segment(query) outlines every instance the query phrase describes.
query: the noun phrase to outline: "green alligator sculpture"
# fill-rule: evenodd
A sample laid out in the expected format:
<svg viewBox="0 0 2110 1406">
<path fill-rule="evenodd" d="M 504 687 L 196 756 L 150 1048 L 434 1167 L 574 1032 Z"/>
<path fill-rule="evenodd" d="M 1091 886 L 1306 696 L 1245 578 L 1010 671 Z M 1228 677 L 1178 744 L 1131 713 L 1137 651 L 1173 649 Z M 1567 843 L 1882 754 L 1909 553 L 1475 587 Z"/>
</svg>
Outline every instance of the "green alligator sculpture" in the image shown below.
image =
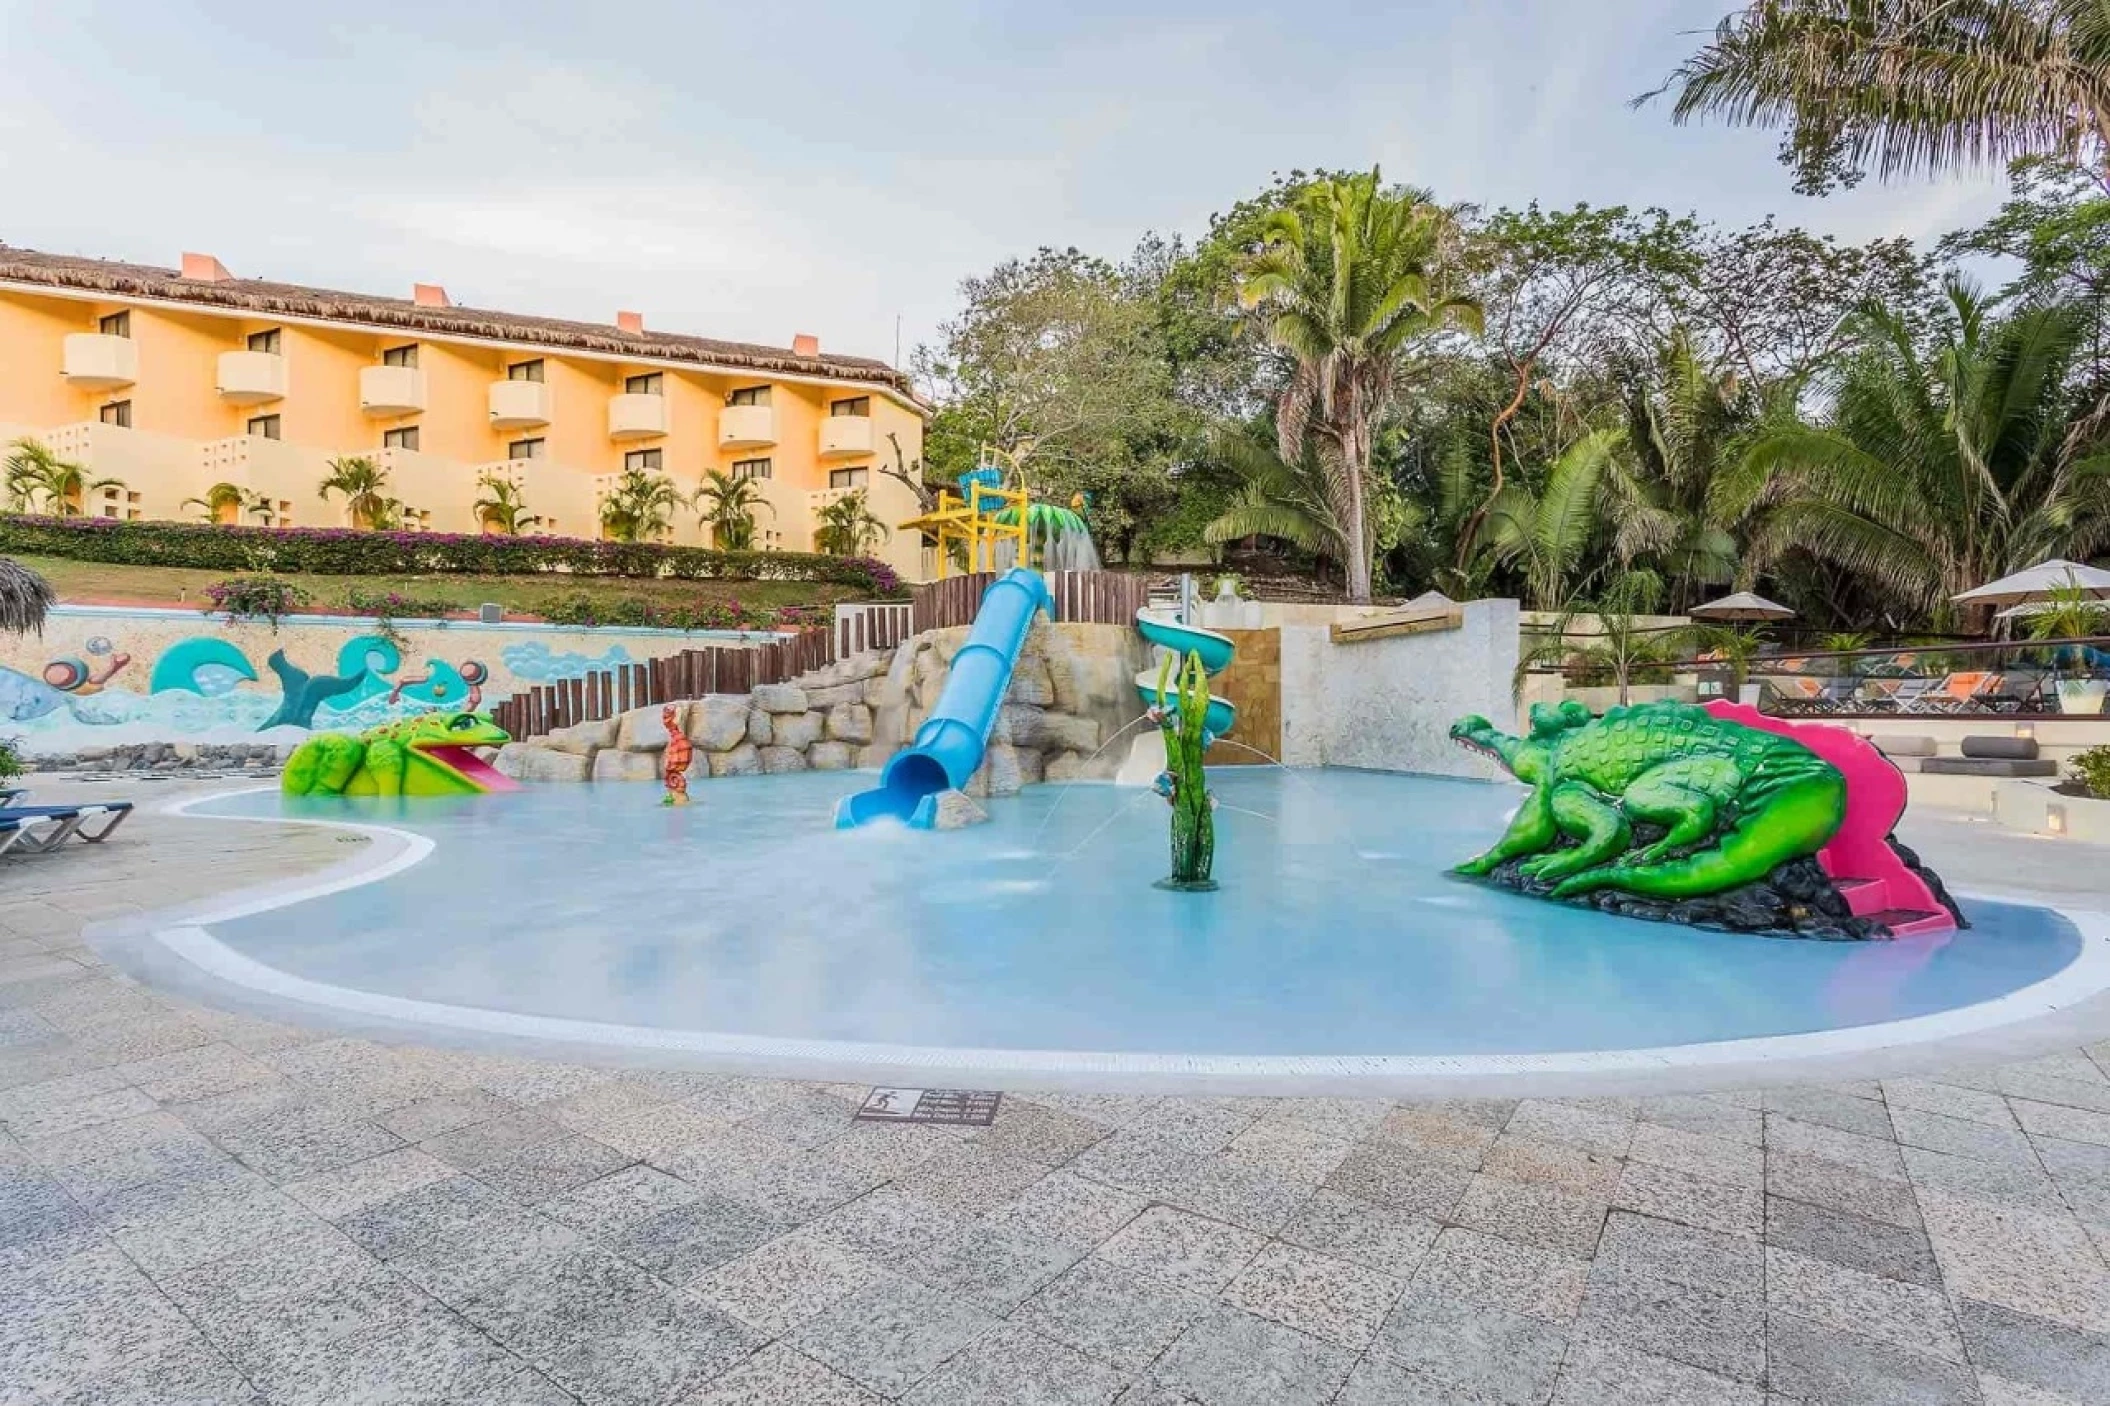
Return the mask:
<svg viewBox="0 0 2110 1406">
<path fill-rule="evenodd" d="M 1503 835 L 1488 851 L 1456 867 L 1455 873 L 1482 876 L 1515 858 L 1522 877 L 1552 885 L 1552 897 L 1566 898 L 1609 888 L 1657 898 L 1681 899 L 1713 894 L 1762 879 L 1784 861 L 1817 853 L 1845 818 L 1846 782 L 1837 769 L 1791 738 L 1716 718 L 1698 706 L 1668 701 L 1614 708 L 1599 718 L 1578 703 L 1532 707 L 1528 736 L 1504 734 L 1479 715 L 1463 718 L 1449 729 L 1454 742 L 1492 758 L 1533 789 Z M 1635 850 L 1633 822 L 1663 827 L 1662 838 Z"/>
<path fill-rule="evenodd" d="M 318 734 L 301 743 L 289 757 L 282 776 L 282 791 L 289 795 L 439 796 L 513 789 L 513 783 L 475 756 L 471 748 L 502 745 L 512 739 L 488 715 L 474 712 L 434 712 L 378 726 L 358 735 Z"/>
</svg>

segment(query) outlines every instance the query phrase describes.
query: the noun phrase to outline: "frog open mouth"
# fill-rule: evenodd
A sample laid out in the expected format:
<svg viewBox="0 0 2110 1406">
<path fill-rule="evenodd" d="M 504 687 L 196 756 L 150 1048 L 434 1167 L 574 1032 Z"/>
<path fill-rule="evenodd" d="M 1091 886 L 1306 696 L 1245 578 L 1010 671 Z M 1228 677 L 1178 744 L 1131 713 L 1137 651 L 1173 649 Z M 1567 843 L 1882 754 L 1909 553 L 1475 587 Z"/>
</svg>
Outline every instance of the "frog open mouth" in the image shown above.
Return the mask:
<svg viewBox="0 0 2110 1406">
<path fill-rule="evenodd" d="M 454 773 L 478 790 L 486 792 L 507 792 L 520 789 L 519 783 L 502 773 L 480 757 L 466 744 L 415 745 L 412 750 L 418 755 Z"/>
</svg>

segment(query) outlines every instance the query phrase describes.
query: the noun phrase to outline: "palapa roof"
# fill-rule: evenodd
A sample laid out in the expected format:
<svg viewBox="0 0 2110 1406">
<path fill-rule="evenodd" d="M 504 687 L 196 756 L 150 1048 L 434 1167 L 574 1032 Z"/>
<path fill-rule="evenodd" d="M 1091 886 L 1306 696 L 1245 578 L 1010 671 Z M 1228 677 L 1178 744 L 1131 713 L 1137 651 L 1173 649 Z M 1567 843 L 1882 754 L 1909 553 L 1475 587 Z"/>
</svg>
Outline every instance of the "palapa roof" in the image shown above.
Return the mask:
<svg viewBox="0 0 2110 1406">
<path fill-rule="evenodd" d="M 185 279 L 174 269 L 125 262 L 54 254 L 0 244 L 0 281 L 212 307 L 250 315 L 312 318 L 378 327 L 647 358 L 683 360 L 713 367 L 881 384 L 913 397 L 908 376 L 877 359 L 826 354 L 802 356 L 790 349 L 648 330 L 629 332 L 616 326 L 457 306 L 434 306 L 403 299 L 253 279 Z"/>
<path fill-rule="evenodd" d="M 55 602 L 55 595 L 50 585 L 39 575 L 9 559 L 0 558 L 0 633 L 41 633 L 47 611 Z"/>
</svg>

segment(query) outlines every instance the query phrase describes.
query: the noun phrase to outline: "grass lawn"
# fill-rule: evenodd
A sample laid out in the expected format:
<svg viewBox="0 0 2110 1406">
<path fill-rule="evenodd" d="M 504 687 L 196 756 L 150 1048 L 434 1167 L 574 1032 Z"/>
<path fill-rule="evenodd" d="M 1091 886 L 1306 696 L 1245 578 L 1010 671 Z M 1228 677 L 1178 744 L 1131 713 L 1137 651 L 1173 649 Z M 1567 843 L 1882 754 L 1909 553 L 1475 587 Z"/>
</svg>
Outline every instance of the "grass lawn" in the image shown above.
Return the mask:
<svg viewBox="0 0 2110 1406">
<path fill-rule="evenodd" d="M 644 597 L 662 605 L 735 600 L 752 607 L 831 604 L 857 594 L 849 587 L 796 581 L 673 581 L 566 576 L 388 575 L 363 576 L 289 574 L 285 576 L 312 596 L 311 609 L 342 610 L 351 591 L 392 592 L 422 600 L 443 600 L 469 611 L 486 602 L 500 604 L 509 614 L 540 615 L 542 606 L 558 598 L 586 594 L 600 601 Z M 13 559 L 49 580 L 64 602 L 168 606 L 203 605 L 207 587 L 229 577 L 228 571 L 122 565 L 21 555 Z"/>
</svg>

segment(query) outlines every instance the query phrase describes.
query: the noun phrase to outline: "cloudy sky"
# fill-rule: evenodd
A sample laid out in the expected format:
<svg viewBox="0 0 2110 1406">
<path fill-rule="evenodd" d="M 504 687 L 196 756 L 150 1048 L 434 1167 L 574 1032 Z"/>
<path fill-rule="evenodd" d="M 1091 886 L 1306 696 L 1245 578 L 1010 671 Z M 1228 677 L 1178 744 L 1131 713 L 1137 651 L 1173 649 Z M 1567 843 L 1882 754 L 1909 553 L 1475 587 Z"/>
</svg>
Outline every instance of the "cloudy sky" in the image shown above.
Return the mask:
<svg viewBox="0 0 2110 1406">
<path fill-rule="evenodd" d="M 617 308 L 642 308 L 650 326 L 775 343 L 811 330 L 833 349 L 888 357 L 929 337 L 953 307 L 959 279 L 1044 243 L 1119 255 L 1146 229 L 1200 232 L 1211 214 L 1291 168 L 1382 166 L 1451 200 L 1657 205 L 1740 224 L 1771 213 L 1846 237 L 1937 234 L 1990 208 L 1998 191 L 1989 181 L 1874 187 L 1818 201 L 1793 195 L 1769 134 L 1673 128 L 1660 108 L 1630 109 L 1730 6 L 1730 0 L 1353 0 L 1294 5 L 1243 0 L 1047 0 L 986 4 L 635 0 L 593 5 L 538 0 L 364 0 L 358 5 L 150 0 L 0 1 L 0 242 L 167 264 L 186 248 L 217 254 L 236 274 L 403 295 L 414 280 L 443 283 L 458 303 L 607 321 Z"/>
</svg>

